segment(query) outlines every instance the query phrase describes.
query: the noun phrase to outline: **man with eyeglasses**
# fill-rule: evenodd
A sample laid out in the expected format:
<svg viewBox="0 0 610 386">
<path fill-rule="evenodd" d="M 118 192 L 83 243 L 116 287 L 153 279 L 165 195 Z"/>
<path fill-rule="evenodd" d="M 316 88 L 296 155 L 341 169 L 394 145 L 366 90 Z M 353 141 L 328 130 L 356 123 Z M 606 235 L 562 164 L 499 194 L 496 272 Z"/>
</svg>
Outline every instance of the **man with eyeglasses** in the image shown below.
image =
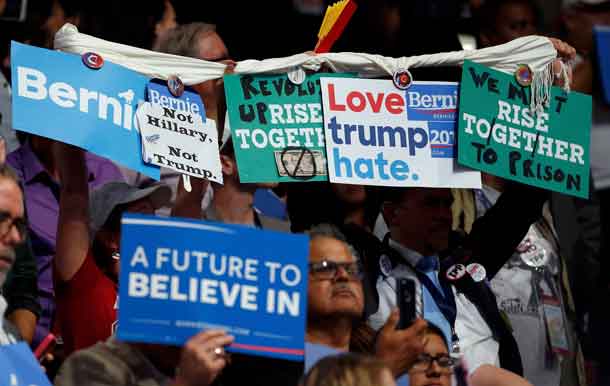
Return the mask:
<svg viewBox="0 0 610 386">
<path fill-rule="evenodd" d="M 321 224 L 314 227 L 308 232 L 310 236 L 310 255 L 308 293 L 308 303 L 305 360 L 305 371 L 309 370 L 319 359 L 327 356 L 349 351 L 354 322 L 362 319 L 364 311 L 364 298 L 360 265 L 342 233 L 332 225 Z M 417 356 L 423 348 L 423 333 L 426 327 L 426 322 L 420 318 L 409 329 L 397 330 L 398 312 L 394 311 L 379 333 L 375 345 L 375 355 L 386 363 L 396 378 L 406 373 L 413 364 Z"/>
<path fill-rule="evenodd" d="M 0 288 L 4 283 L 8 273 L 16 259 L 15 248 L 25 240 L 26 230 L 24 215 L 23 195 L 16 175 L 7 164 L 0 164 Z M 16 343 L 17 339 L 17 334 L 15 328 L 4 318 L 7 305 L 5 298 L 0 294 L 0 326 L 0 344 L 9 344 Z"/>
</svg>

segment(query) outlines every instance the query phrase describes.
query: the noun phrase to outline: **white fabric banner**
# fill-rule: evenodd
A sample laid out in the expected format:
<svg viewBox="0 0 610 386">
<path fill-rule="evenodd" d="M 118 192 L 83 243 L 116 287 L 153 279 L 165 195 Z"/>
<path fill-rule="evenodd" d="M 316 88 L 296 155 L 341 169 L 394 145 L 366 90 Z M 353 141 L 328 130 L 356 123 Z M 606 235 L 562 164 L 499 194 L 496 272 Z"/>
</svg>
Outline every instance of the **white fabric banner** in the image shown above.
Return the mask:
<svg viewBox="0 0 610 386">
<path fill-rule="evenodd" d="M 532 104 L 541 107 L 548 99 L 548 95 L 553 79 L 550 65 L 557 56 L 557 52 L 549 38 L 537 36 L 527 36 L 512 41 L 505 44 L 476 50 L 460 51 L 397 58 L 393 58 L 363 53 L 333 53 L 311 54 L 303 53 L 286 57 L 261 60 L 248 60 L 237 62 L 234 73 L 285 73 L 297 67 L 307 70 L 318 71 L 322 65 L 326 65 L 335 72 L 356 72 L 362 77 L 392 76 L 396 70 L 428 66 L 459 66 L 467 59 L 493 68 L 497 70 L 512 74 L 519 64 L 527 63 L 534 72 L 532 87 Z M 98 53 L 105 59 L 150 77 L 164 79 L 176 74 L 187 86 L 222 77 L 226 68 L 224 64 L 152 51 L 115 43 L 80 33 L 74 25 L 67 23 L 55 35 L 54 48 L 62 51 L 78 54 L 89 52 Z"/>
</svg>

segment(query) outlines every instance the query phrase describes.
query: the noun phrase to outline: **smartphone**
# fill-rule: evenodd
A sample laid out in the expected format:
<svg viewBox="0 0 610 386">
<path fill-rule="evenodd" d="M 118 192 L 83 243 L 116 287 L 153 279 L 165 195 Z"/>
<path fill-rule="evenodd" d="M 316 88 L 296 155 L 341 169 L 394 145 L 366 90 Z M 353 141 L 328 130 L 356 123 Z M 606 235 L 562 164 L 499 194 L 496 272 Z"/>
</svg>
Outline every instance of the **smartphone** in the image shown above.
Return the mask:
<svg viewBox="0 0 610 386">
<path fill-rule="evenodd" d="M 44 359 L 45 355 L 53 349 L 56 343 L 56 337 L 51 333 L 49 333 L 42 341 L 35 350 L 34 353 L 35 357 L 40 361 Z"/>
<path fill-rule="evenodd" d="M 399 309 L 399 318 L 398 329 L 406 329 L 414 322 L 418 315 L 417 294 L 417 282 L 412 278 L 397 278 L 397 305 Z"/>
</svg>

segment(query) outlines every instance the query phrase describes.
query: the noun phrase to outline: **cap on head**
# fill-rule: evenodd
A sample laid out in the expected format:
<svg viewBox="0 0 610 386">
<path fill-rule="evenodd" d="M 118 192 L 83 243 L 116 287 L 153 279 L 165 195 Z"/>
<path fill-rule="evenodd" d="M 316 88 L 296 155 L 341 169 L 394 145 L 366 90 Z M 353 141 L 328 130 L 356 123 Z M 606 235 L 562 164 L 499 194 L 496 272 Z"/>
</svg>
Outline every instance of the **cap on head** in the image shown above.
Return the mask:
<svg viewBox="0 0 610 386">
<path fill-rule="evenodd" d="M 90 216 L 91 220 L 90 227 L 93 234 L 102 228 L 115 208 L 120 205 L 127 204 L 149 197 L 155 210 L 169 203 L 171 196 L 171 189 L 166 184 L 157 184 L 144 188 L 140 188 L 132 186 L 124 182 L 109 182 L 100 187 L 92 192 L 90 202 Z"/>
</svg>

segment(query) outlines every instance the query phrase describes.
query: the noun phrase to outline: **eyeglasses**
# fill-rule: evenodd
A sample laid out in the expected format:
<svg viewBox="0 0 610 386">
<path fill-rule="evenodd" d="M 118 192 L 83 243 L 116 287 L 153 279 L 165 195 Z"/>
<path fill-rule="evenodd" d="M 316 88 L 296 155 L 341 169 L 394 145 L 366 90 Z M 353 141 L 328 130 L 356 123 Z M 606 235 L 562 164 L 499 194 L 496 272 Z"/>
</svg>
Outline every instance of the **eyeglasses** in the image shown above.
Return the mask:
<svg viewBox="0 0 610 386">
<path fill-rule="evenodd" d="M 24 218 L 12 218 L 9 213 L 0 211 L 0 237 L 4 238 L 10 233 L 14 226 L 18 232 L 19 238 L 19 242 L 24 242 L 27 232 L 27 223 Z"/>
<path fill-rule="evenodd" d="M 335 279 L 340 268 L 341 268 L 349 275 L 352 280 L 360 280 L 362 276 L 358 262 L 350 262 L 340 263 L 326 259 L 319 262 L 309 264 L 310 273 L 319 280 L 330 280 Z"/>
<path fill-rule="evenodd" d="M 453 368 L 456 364 L 456 360 L 448 355 L 446 354 L 440 354 L 436 356 L 432 356 L 428 354 L 424 353 L 418 356 L 413 366 L 413 370 L 420 371 L 427 371 L 431 366 L 433 361 L 435 361 L 441 369 L 441 372 L 446 373 L 451 373 L 453 370 Z"/>
</svg>

